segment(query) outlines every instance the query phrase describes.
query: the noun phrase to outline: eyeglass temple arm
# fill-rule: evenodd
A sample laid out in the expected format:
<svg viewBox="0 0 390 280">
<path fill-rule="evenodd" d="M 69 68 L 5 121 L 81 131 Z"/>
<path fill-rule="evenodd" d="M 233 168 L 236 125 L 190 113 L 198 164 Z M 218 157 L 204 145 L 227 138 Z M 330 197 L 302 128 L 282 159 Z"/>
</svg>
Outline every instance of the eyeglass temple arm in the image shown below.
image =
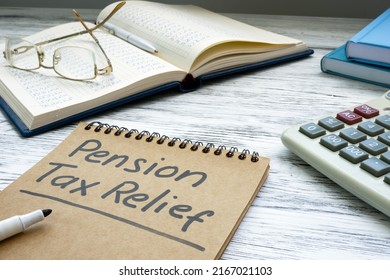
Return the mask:
<svg viewBox="0 0 390 280">
<path fill-rule="evenodd" d="M 119 3 L 118 3 L 108 16 L 100 22 L 90 29 L 87 28 L 83 22 L 84 22 L 81 18 L 82 17 L 78 16 L 79 21 L 81 19 L 81 21 L 86 29 L 86 30 L 81 31 L 70 34 L 56 38 L 41 42 L 35 44 L 35 46 L 39 46 L 66 39 L 76 36 L 88 33 L 92 34 L 90 31 L 93 31 L 99 28 L 104 24 L 127 2 L 123 1 Z M 33 46 L 21 46 L 13 50 L 16 54 L 20 54 L 25 52 L 35 47 Z M 3 52 L 4 58 L 5 56 L 5 52 Z M 99 47 L 101 48 L 100 44 L 98 43 Z M 103 50 L 102 50 L 104 54 L 105 54 Z M 91 36 L 94 37 L 93 35 Z"/>
<path fill-rule="evenodd" d="M 109 74 L 113 71 L 113 68 L 110 60 L 104 50 L 100 44 L 98 39 L 96 37 L 92 32 L 92 29 L 89 29 L 85 23 L 84 21 L 76 10 L 73 10 L 73 12 L 77 18 L 86 30 L 94 40 L 104 55 L 107 61 L 108 65 L 107 67 L 98 70 L 98 74 L 102 75 Z"/>
<path fill-rule="evenodd" d="M 86 29 L 86 30 L 81 31 L 70 34 L 56 38 L 41 42 L 35 44 L 35 46 L 39 46 L 66 39 L 76 36 L 88 33 L 93 37 L 94 37 L 91 32 L 99 28 L 111 18 L 125 3 L 127 2 L 123 1 L 119 3 L 118 3 L 108 16 L 100 22 L 90 29 L 88 29 L 81 18 L 81 17 L 76 15 L 78 19 L 79 19 Z M 33 46 L 21 46 L 19 47 L 14 49 L 15 54 L 19 54 L 24 53 L 29 50 L 35 47 Z M 108 61 L 110 60 L 107 57 L 107 56 L 101 47 L 99 43 L 98 44 L 99 46 L 102 50 Z M 4 57 L 6 56 L 4 51 L 3 53 Z"/>
<path fill-rule="evenodd" d="M 90 31 L 94 31 L 102 26 L 124 5 L 127 3 L 123 1 L 119 3 L 115 6 L 115 7 L 110 13 L 107 17 L 93 27 L 89 29 L 90 28 L 87 28 L 77 11 L 73 10 L 73 11 L 78 19 L 83 25 L 86 29 L 86 30 L 81 31 L 70 34 L 56 38 L 41 42 L 34 44 L 38 46 L 45 44 L 46 44 L 76 36 L 88 33 L 92 34 L 91 33 Z"/>
<path fill-rule="evenodd" d="M 33 48 L 36 46 L 39 46 L 57 41 L 69 38 L 74 36 L 81 35 L 87 33 L 87 31 L 85 30 L 83 31 L 74 33 L 56 38 L 41 42 L 37 43 L 33 45 L 25 46 L 21 46 L 13 49 L 12 52 L 15 54 L 20 54 L 24 53 Z M 4 54 L 6 53 L 4 52 L 3 52 Z"/>
<path fill-rule="evenodd" d="M 123 1 L 119 3 L 118 3 L 108 16 L 100 22 L 90 29 L 86 27 L 85 23 L 75 10 L 72 12 L 76 12 L 76 16 L 83 25 L 84 26 L 86 30 L 81 31 L 70 34 L 56 38 L 37 43 L 36 42 L 35 46 L 39 46 L 50 43 L 80 35 L 88 33 L 96 40 L 94 41 L 98 40 L 94 36 L 91 32 L 99 28 L 104 25 L 104 23 L 108 21 L 122 6 L 126 4 L 126 3 L 127 2 Z M 35 47 L 33 46 L 21 46 L 19 47 L 14 49 L 15 54 L 20 54 L 25 52 Z M 109 63 L 110 66 L 111 64 L 107 56 L 101 46 L 98 42 L 97 43 L 99 47 L 102 51 Z M 6 56 L 5 52 L 4 51 L 3 54 L 5 58 Z M 112 65 L 111 67 L 111 72 L 112 70 Z"/>
</svg>

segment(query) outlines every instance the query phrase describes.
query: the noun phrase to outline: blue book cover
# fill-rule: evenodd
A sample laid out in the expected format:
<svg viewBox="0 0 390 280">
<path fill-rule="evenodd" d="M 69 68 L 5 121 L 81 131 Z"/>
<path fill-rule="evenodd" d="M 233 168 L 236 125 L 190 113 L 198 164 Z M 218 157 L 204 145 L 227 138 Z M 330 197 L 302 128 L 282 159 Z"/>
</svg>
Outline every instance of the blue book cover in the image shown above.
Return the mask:
<svg viewBox="0 0 390 280">
<path fill-rule="evenodd" d="M 95 114 L 136 100 L 148 96 L 170 90 L 176 90 L 179 92 L 189 92 L 197 89 L 209 80 L 245 72 L 263 68 L 282 63 L 304 58 L 309 56 L 314 53 L 312 49 L 307 49 L 307 50 L 293 54 L 258 62 L 222 70 L 202 75 L 194 79 L 190 74 L 183 82 L 171 82 L 121 99 L 113 101 L 86 111 L 81 112 L 60 120 L 52 122 L 48 124 L 35 129 L 29 129 L 14 111 L 0 95 L 0 107 L 6 114 L 20 133 L 23 136 L 27 137 L 35 135 L 60 127 L 72 122 L 82 120 L 82 119 Z"/>
<path fill-rule="evenodd" d="M 321 61 L 321 69 L 323 72 L 344 77 L 361 81 L 374 84 L 388 88 L 390 88 L 390 68 L 385 67 L 371 64 L 361 63 L 354 61 L 348 59 L 346 53 L 346 46 L 342 45 L 333 51 L 324 56 Z"/>
<path fill-rule="evenodd" d="M 366 63 L 370 63 L 388 67 L 390 67 L 390 35 L 389 37 L 390 30 L 390 8 L 389 8 L 360 31 L 349 40 L 348 40 L 346 48 L 347 57 L 350 59 Z"/>
</svg>

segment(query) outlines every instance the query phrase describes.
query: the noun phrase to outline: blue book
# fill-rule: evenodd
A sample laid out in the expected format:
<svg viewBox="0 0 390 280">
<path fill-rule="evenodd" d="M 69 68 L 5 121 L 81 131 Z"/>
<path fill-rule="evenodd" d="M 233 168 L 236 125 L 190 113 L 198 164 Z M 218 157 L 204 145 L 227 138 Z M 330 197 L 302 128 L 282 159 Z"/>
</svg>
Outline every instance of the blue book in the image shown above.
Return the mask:
<svg viewBox="0 0 390 280">
<path fill-rule="evenodd" d="M 321 69 L 323 72 L 344 77 L 361 81 L 374 84 L 385 87 L 390 88 L 390 68 L 385 67 L 371 64 L 361 63 L 354 61 L 350 60 L 347 58 L 345 45 L 342 45 L 333 51 L 324 56 L 321 61 Z"/>
<path fill-rule="evenodd" d="M 390 8 L 383 13 L 355 35 L 347 42 L 346 49 L 347 56 L 348 58 L 356 61 L 390 67 Z"/>
</svg>

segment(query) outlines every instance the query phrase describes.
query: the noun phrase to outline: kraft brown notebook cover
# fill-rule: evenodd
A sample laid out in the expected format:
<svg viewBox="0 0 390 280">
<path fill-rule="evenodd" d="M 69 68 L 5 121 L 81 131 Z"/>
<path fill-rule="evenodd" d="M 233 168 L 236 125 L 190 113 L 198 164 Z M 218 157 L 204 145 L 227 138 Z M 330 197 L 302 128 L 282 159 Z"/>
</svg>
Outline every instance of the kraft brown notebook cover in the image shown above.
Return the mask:
<svg viewBox="0 0 390 280">
<path fill-rule="evenodd" d="M 0 242 L 0 259 L 219 259 L 269 173 L 269 159 L 247 151 L 238 152 L 235 148 L 214 147 L 168 137 L 96 123 L 90 124 L 81 123 L 61 144 L 13 183 L 0 193 L 0 220 L 39 209 L 49 208 L 54 211 L 49 217 L 22 233 Z"/>
</svg>

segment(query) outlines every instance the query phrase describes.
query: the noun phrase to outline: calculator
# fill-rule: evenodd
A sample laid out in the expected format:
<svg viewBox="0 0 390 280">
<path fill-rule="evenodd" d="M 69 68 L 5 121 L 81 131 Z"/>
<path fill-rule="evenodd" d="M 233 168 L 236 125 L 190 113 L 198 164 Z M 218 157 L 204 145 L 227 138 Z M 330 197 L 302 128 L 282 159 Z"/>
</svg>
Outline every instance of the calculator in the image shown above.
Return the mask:
<svg viewBox="0 0 390 280">
<path fill-rule="evenodd" d="M 390 217 L 390 90 L 382 96 L 364 104 L 294 126 L 284 131 L 281 138 L 284 145 L 290 150 L 320 172 L 351 193 Z"/>
</svg>

